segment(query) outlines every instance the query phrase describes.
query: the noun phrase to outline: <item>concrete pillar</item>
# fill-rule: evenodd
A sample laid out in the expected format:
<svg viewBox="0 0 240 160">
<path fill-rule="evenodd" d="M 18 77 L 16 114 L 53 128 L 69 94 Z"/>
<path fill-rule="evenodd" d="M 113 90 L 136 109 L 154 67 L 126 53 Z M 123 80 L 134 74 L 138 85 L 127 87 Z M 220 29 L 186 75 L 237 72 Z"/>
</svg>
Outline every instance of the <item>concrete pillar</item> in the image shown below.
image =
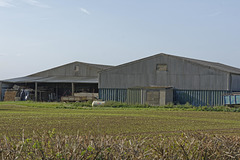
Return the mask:
<svg viewBox="0 0 240 160">
<path fill-rule="evenodd" d="M 160 93 L 159 96 L 160 96 L 159 99 L 159 105 L 161 106 L 166 105 L 166 89 L 162 89 L 158 92 Z"/>
<path fill-rule="evenodd" d="M 74 87 L 74 83 L 72 83 L 72 96 L 74 96 L 74 92 L 75 88 Z"/>
<path fill-rule="evenodd" d="M 0 82 L 0 101 L 2 101 L 2 82 Z"/>
<path fill-rule="evenodd" d="M 37 91 L 38 87 L 38 83 L 36 81 L 35 84 L 35 100 L 36 102 L 38 97 L 37 96 L 38 89 Z"/>
</svg>

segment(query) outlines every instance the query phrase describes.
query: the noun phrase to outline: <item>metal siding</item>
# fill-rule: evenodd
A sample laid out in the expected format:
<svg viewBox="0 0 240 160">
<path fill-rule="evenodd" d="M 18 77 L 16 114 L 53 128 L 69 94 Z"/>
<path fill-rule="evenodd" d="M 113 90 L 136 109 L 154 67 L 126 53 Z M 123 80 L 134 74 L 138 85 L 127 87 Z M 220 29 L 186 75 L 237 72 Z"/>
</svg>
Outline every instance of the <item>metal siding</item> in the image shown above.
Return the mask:
<svg viewBox="0 0 240 160">
<path fill-rule="evenodd" d="M 224 105 L 224 98 L 223 96 L 230 92 L 228 91 L 218 91 L 198 90 L 179 90 L 175 89 L 174 92 L 174 102 L 180 104 L 186 104 L 187 102 L 195 106 L 204 106 L 209 105 L 211 106 Z M 99 89 L 99 98 L 106 101 L 113 101 L 126 102 L 130 104 L 142 104 L 142 100 L 143 96 L 141 93 L 141 89 Z"/>
<path fill-rule="evenodd" d="M 132 104 L 141 104 L 142 100 L 141 89 L 128 89 L 127 94 L 127 103 Z"/>
<path fill-rule="evenodd" d="M 113 101 L 126 102 L 127 96 L 127 90 L 125 89 L 99 89 L 99 99 L 106 101 Z"/>
<path fill-rule="evenodd" d="M 228 73 L 224 71 L 218 70 L 198 63 L 194 63 L 194 61 L 189 61 L 182 58 L 178 58 L 173 56 L 169 56 L 162 54 L 164 55 L 160 55 L 136 61 L 116 67 L 112 69 L 101 72 L 99 88 L 130 88 L 138 86 L 173 86 L 178 89 L 187 90 L 228 90 L 227 86 L 228 82 Z M 168 71 L 157 71 L 155 66 L 159 64 L 167 64 L 168 68 Z"/>
<path fill-rule="evenodd" d="M 236 104 L 240 104 L 240 95 L 228 95 L 224 96 L 224 101 L 226 105 L 231 105 L 232 103 L 232 105 Z"/>
<path fill-rule="evenodd" d="M 224 96 L 224 103 L 226 104 L 230 104 L 230 98 L 229 100 L 230 96 Z"/>
<path fill-rule="evenodd" d="M 236 104 L 240 104 L 240 95 L 236 95 Z"/>
<path fill-rule="evenodd" d="M 179 90 L 175 89 L 174 92 L 174 102 L 177 103 L 182 104 L 186 104 L 187 102 L 195 106 L 202 106 L 209 105 L 211 106 L 224 105 L 224 100 L 223 96 L 228 93 L 230 92 L 228 91 L 217 91 L 211 90 L 213 91 L 205 90 Z"/>
<path fill-rule="evenodd" d="M 99 71 L 103 70 L 101 69 L 106 69 L 110 68 L 110 66 L 100 65 L 95 64 L 91 64 L 79 62 L 74 62 L 72 63 L 71 63 L 57 67 L 34 74 L 33 74 L 29 76 L 40 77 L 58 76 L 62 76 L 69 77 L 67 76 L 80 77 L 84 76 L 88 77 L 97 76 Z M 80 68 L 77 70 L 75 70 L 75 66 L 77 66 Z"/>
<path fill-rule="evenodd" d="M 232 74 L 231 77 L 231 90 L 234 91 L 239 91 L 240 89 L 240 75 L 236 75 Z"/>
<path fill-rule="evenodd" d="M 229 97 L 231 98 L 230 102 L 231 104 L 235 104 L 235 96 L 233 96 Z"/>
</svg>

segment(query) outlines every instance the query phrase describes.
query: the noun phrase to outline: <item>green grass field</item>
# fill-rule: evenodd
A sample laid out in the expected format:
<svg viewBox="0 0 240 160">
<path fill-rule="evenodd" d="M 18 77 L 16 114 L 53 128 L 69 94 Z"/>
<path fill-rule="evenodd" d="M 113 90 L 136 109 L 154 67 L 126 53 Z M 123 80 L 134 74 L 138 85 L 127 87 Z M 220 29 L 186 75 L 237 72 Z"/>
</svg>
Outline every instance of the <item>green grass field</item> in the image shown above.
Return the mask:
<svg viewBox="0 0 240 160">
<path fill-rule="evenodd" d="M 46 103 L 24 102 L 0 102 L 0 154 L 3 159 L 54 159 L 59 160 L 82 159 L 188 159 L 240 159 L 240 117 L 239 108 L 234 108 L 222 107 L 210 108 L 202 107 L 200 110 L 216 110 L 214 111 L 201 111 L 197 108 L 188 105 L 184 106 L 172 106 L 145 108 L 150 106 L 128 106 L 125 104 L 112 104 L 102 107 L 90 107 L 89 103 Z"/>
<path fill-rule="evenodd" d="M 78 109 L 65 109 L 60 106 L 67 105 L 71 105 L 73 104 L 51 103 L 17 102 L 0 102 L 0 136 L 6 135 L 17 136 L 22 134 L 23 130 L 25 135 L 31 135 L 34 131 L 40 133 L 54 129 L 59 133 L 68 134 L 75 134 L 78 132 L 82 134 L 101 135 L 157 135 L 162 134 L 169 135 L 183 132 L 196 131 L 205 132 L 224 135 L 225 134 L 238 135 L 240 132 L 240 112 L 218 112 L 196 111 L 185 111 L 179 110 L 175 111 L 171 111 L 155 108 L 121 108 L 99 107 L 94 108 L 90 107 L 81 107 Z"/>
</svg>

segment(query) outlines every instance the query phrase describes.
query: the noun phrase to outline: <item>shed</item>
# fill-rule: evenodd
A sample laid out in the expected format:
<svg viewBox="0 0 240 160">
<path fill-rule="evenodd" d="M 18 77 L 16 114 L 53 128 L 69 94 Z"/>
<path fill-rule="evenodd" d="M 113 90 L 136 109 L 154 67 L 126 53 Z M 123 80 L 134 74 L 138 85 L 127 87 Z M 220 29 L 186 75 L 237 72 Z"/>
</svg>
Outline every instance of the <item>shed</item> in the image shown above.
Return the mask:
<svg viewBox="0 0 240 160">
<path fill-rule="evenodd" d="M 99 79 L 99 89 L 100 97 L 104 100 L 114 96 L 114 100 L 119 99 L 118 96 L 119 95 L 126 98 L 120 100 L 127 102 L 127 89 L 139 86 L 143 87 L 146 86 L 170 86 L 174 88 L 173 100 L 174 102 L 183 104 L 187 102 L 197 106 L 200 105 L 222 105 L 224 101 L 223 95 L 230 92 L 240 90 L 240 69 L 219 63 L 193 59 L 161 53 L 156 55 L 145 58 L 110 68 L 100 72 Z M 118 91 L 118 95 L 112 95 L 110 93 L 117 93 Z"/>
<path fill-rule="evenodd" d="M 17 86 L 23 89 L 33 89 L 34 94 L 33 100 L 44 101 L 59 101 L 61 98 L 61 96 L 67 96 L 72 95 L 76 92 L 81 92 L 98 93 L 98 72 L 107 69 L 111 68 L 113 66 L 86 63 L 80 62 L 75 62 L 67 64 L 47 70 L 26 76 L 27 77 L 22 77 L 11 79 L 4 80 L 0 81 L 0 100 L 3 100 L 4 94 L 7 89 L 13 88 L 13 86 Z"/>
</svg>

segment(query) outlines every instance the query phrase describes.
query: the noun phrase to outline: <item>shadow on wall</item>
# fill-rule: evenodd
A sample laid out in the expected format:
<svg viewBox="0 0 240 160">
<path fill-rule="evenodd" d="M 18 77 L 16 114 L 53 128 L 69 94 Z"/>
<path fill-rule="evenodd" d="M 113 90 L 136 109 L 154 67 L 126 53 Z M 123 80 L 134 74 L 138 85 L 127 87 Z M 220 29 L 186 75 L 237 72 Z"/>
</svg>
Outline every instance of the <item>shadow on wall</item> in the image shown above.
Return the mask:
<svg viewBox="0 0 240 160">
<path fill-rule="evenodd" d="M 188 102 L 189 103 L 192 105 L 197 106 L 220 106 L 224 105 L 224 95 L 228 94 L 230 92 L 228 91 L 216 91 L 198 90 L 174 90 L 174 103 L 185 104 Z"/>
</svg>

